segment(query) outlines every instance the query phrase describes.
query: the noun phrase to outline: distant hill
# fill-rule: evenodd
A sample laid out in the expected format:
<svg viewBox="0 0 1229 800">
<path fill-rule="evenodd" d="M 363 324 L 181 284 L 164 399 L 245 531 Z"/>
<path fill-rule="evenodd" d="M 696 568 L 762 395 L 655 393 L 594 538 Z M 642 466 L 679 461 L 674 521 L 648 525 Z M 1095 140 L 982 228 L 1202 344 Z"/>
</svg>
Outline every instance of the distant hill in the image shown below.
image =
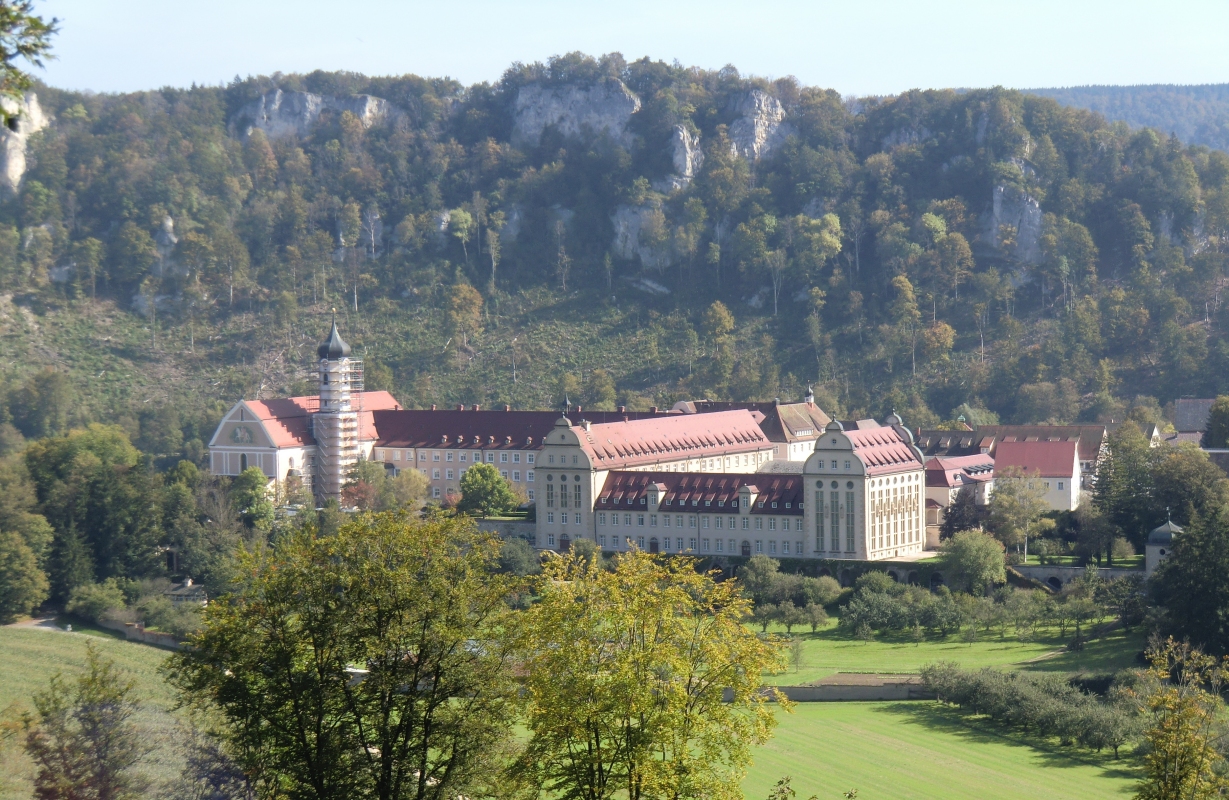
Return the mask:
<svg viewBox="0 0 1229 800">
<path fill-rule="evenodd" d="M 1053 99 L 1064 105 L 1096 111 L 1112 121 L 1122 121 L 1134 127 L 1151 127 L 1167 133 L 1175 133 L 1184 143 L 1199 144 L 1229 152 L 1229 83 L 1223 84 L 1186 85 L 1087 86 L 1022 90 L 1027 93 Z"/>
</svg>

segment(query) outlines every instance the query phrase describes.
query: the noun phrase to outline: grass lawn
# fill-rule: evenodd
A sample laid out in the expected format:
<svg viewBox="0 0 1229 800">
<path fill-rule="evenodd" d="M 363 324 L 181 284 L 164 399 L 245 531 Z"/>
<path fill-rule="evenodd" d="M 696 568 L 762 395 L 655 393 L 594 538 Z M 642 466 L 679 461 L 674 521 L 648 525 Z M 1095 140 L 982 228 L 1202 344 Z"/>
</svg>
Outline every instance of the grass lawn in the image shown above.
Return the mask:
<svg viewBox="0 0 1229 800">
<path fill-rule="evenodd" d="M 1021 642 L 1010 634 L 1001 640 L 996 632 L 973 643 L 965 642 L 959 634 L 943 638 L 931 637 L 916 645 L 904 634 L 879 635 L 871 642 L 860 641 L 838 627 L 834 621 L 816 633 L 794 631 L 803 638 L 803 662 L 799 669 L 766 678 L 766 682 L 781 685 L 807 683 L 837 672 L 911 673 L 934 661 L 954 661 L 967 668 L 986 667 L 1064 671 L 1112 672 L 1137 665 L 1134 657 L 1144 646 L 1143 634 L 1139 630 L 1129 633 L 1118 631 L 1089 643 L 1082 652 L 1067 652 L 1057 629 L 1044 630 L 1035 642 Z M 1054 657 L 1032 661 L 1055 651 L 1062 651 Z"/>
<path fill-rule="evenodd" d="M 31 695 L 46 688 L 48 680 L 55 672 L 74 674 L 84 669 L 86 642 L 92 642 L 102 655 L 112 660 L 137 682 L 133 693 L 147 706 L 136 719 L 148 741 L 161 744 L 168 741 L 177 722 L 169 711 L 173 702 L 172 692 L 157 671 L 169 652 L 143 644 L 128 642 L 102 629 L 82 629 L 75 621 L 73 633 L 0 626 L 0 720 L 17 720 L 22 710 L 32 710 Z M 0 800 L 24 800 L 31 796 L 31 763 L 21 750 L 18 737 L 0 739 Z M 154 782 L 149 797 L 163 796 L 165 787 L 157 785 L 179 773 L 180 765 L 177 755 L 166 748 L 153 753 L 148 773 Z"/>
<path fill-rule="evenodd" d="M 1143 569 L 1145 565 L 1145 557 L 1142 553 L 1123 559 L 1115 559 L 1113 567 L 1117 569 Z M 1072 555 L 1064 555 L 1062 556 L 1050 556 L 1046 558 L 1050 565 L 1080 567 L 1079 557 Z M 1035 566 L 1040 564 L 1040 557 L 1036 554 L 1029 554 L 1025 563 L 1028 565 Z"/>
<path fill-rule="evenodd" d="M 1137 777 L 1132 763 L 1031 739 L 977 721 L 967 722 L 956 712 L 932 702 L 903 702 L 895 703 L 798 703 L 793 714 L 780 714 L 774 739 L 754 752 L 755 763 L 743 784 L 748 800 L 763 800 L 778 779 L 788 774 L 799 797 L 840 798 L 845 790 L 857 788 L 859 800 L 901 800 L 912 798 L 1023 800 L 1093 800 L 1131 797 Z"/>
</svg>

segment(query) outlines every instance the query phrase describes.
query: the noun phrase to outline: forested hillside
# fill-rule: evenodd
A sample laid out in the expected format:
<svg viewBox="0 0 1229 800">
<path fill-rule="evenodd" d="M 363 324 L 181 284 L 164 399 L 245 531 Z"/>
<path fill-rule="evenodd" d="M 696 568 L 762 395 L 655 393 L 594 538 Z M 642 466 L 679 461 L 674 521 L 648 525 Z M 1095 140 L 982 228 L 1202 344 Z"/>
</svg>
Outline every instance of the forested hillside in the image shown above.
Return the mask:
<svg viewBox="0 0 1229 800">
<path fill-rule="evenodd" d="M 570 400 L 588 405 L 669 405 L 676 397 L 796 398 L 813 382 L 821 405 L 840 415 L 884 414 L 895 406 L 910 424 L 933 424 L 953 416 L 1056 422 L 1158 415 L 1173 397 L 1229 391 L 1229 317 L 1221 302 L 1229 219 L 1229 156 L 1146 130 L 1134 132 L 1048 99 L 1006 90 L 926 91 L 850 104 L 830 90 L 650 62 L 573 55 L 542 64 L 514 65 L 497 84 L 466 87 L 445 79 L 316 73 L 235 80 L 230 86 L 89 96 L 37 87 L 51 125 L 33 136 L 19 193 L 0 208 L 0 318 L 9 414 L 25 436 L 44 435 L 90 419 L 120 420 L 147 452 L 198 455 L 220 408 L 238 398 L 305 390 L 314 348 L 331 307 L 368 363 L 368 387 L 391 388 L 406 405 L 507 402 L 526 409 Z"/>
<path fill-rule="evenodd" d="M 1152 127 L 1166 133 L 1176 134 L 1182 141 L 1193 144 L 1202 144 L 1214 149 L 1229 150 L 1229 84 L 1185 85 L 1158 85 L 1086 86 L 1027 90 L 1028 93 L 1051 98 L 1065 105 L 1096 111 L 1112 121 L 1122 121 L 1133 127 Z"/>
</svg>

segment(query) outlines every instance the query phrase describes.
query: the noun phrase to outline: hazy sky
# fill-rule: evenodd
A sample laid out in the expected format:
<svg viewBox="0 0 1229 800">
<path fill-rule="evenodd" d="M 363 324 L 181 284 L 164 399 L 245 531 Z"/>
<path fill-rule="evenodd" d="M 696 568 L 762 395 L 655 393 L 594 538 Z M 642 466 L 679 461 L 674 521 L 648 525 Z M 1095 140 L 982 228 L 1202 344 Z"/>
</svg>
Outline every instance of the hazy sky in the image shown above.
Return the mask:
<svg viewBox="0 0 1229 800">
<path fill-rule="evenodd" d="M 835 88 L 845 94 L 884 94 L 914 88 L 1002 85 L 1019 88 L 1107 83 L 1229 83 L 1229 2 L 1052 0 L 956 2 L 863 0 L 794 2 L 623 0 L 616 2 L 540 2 L 341 0 L 38 0 L 39 11 L 63 20 L 54 48 L 58 56 L 39 77 L 62 88 L 120 91 L 229 81 L 233 76 L 327 69 L 379 74 L 449 75 L 466 83 L 497 80 L 510 62 L 540 60 L 574 49 L 596 54 L 618 50 L 629 60 L 643 56 L 711 68 L 733 63 L 742 73 L 776 77 L 793 74 L 804 83 Z"/>
</svg>

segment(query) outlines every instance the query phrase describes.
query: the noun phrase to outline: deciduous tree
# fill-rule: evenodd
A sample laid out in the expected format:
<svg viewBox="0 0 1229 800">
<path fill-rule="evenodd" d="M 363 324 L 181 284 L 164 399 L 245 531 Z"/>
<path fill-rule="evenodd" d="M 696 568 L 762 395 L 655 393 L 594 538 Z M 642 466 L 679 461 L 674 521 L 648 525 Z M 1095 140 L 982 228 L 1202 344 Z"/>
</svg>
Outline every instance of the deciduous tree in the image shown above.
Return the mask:
<svg viewBox="0 0 1229 800">
<path fill-rule="evenodd" d="M 462 476 L 460 481 L 461 499 L 457 506 L 458 510 L 477 513 L 483 517 L 498 514 L 516 506 L 517 498 L 506 478 L 502 477 L 495 466 L 483 463 L 470 466 Z"/>
</svg>

